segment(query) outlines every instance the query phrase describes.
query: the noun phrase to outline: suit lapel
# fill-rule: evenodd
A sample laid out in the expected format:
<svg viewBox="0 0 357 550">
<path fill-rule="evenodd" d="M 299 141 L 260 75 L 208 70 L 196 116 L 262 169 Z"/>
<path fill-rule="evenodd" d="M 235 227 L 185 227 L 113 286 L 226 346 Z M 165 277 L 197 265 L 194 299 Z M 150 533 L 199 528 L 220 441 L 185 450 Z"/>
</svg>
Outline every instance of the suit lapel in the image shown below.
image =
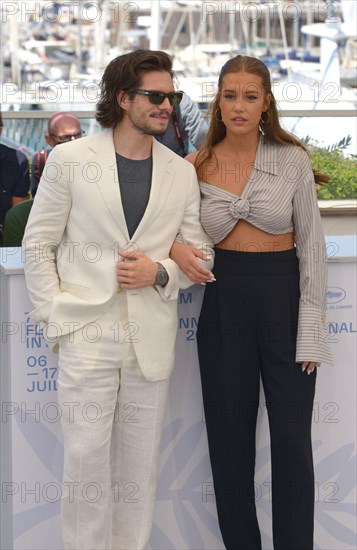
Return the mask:
<svg viewBox="0 0 357 550">
<path fill-rule="evenodd" d="M 165 204 L 173 183 L 174 172 L 172 167 L 171 156 L 167 153 L 166 148 L 159 143 L 156 139 L 153 139 L 152 153 L 153 162 L 151 188 L 149 201 L 143 217 L 132 238 L 132 242 L 140 237 L 150 226 L 156 218 Z"/>
<path fill-rule="evenodd" d="M 130 241 L 122 204 L 119 184 L 117 167 L 113 137 L 113 130 L 106 130 L 97 137 L 101 139 L 93 140 L 93 145 L 90 147 L 95 154 L 95 158 L 101 169 L 101 176 L 97 182 L 97 186 L 102 198 L 114 221 L 119 228 L 125 242 Z"/>
<path fill-rule="evenodd" d="M 101 176 L 97 182 L 97 186 L 102 198 L 114 221 L 119 228 L 126 242 L 134 241 L 148 229 L 159 213 L 164 206 L 172 186 L 174 173 L 171 164 L 172 164 L 171 157 L 167 152 L 165 147 L 153 139 L 152 153 L 153 157 L 153 163 L 151 187 L 149 201 L 143 217 L 131 240 L 129 236 L 122 204 L 118 176 L 112 130 L 107 130 L 98 136 L 94 136 L 93 142 L 89 147 L 95 155 L 93 158 L 100 166 L 101 170 Z"/>
</svg>

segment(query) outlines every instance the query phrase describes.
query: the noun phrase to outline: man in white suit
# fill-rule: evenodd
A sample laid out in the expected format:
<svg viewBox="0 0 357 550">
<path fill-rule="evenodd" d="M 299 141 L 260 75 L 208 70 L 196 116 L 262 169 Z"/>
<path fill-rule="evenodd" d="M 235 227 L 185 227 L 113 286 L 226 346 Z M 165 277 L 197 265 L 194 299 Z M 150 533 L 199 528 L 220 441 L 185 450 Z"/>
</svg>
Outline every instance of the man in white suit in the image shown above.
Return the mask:
<svg viewBox="0 0 357 550">
<path fill-rule="evenodd" d="M 177 319 L 176 310 L 178 291 L 192 284 L 169 257 L 171 246 L 179 232 L 183 241 L 201 250 L 202 265 L 194 276 L 203 283 L 212 279 L 212 244 L 199 223 L 199 188 L 193 167 L 156 141 L 153 136 L 165 132 L 173 106 L 179 103 L 183 93 L 174 91 L 171 60 L 165 53 L 142 50 L 118 57 L 109 64 L 102 79 L 102 92 L 97 111 L 97 119 L 106 130 L 100 134 L 57 146 L 49 156 L 29 219 L 23 243 L 28 291 L 35 308 L 32 319 L 43 324 L 48 340 L 59 346 L 58 400 L 63 409 L 61 418 L 65 450 L 62 501 L 62 522 L 64 547 L 75 550 L 144 549 L 148 543 L 153 517 L 160 439 L 169 377 L 173 366 Z"/>
</svg>

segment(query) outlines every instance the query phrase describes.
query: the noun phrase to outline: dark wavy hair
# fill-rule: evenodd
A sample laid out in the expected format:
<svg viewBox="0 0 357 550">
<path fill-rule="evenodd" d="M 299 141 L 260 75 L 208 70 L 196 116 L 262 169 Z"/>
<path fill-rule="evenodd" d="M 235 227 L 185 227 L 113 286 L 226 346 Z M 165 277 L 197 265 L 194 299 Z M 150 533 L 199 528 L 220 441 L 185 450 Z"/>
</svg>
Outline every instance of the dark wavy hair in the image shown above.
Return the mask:
<svg viewBox="0 0 357 550">
<path fill-rule="evenodd" d="M 166 53 L 161 51 L 142 50 L 138 50 L 133 52 L 119 56 L 112 60 L 106 68 L 100 84 L 101 92 L 101 96 L 97 106 L 96 119 L 103 128 L 114 128 L 123 120 L 124 112 L 118 103 L 117 97 L 120 91 L 134 89 L 140 87 L 142 75 L 147 72 L 157 71 L 168 72 L 173 79 L 172 60 Z"/>
<path fill-rule="evenodd" d="M 211 121 L 206 141 L 196 157 L 195 166 L 198 176 L 202 179 L 204 172 L 203 167 L 204 163 L 215 157 L 213 146 L 224 139 L 226 132 L 226 128 L 222 120 L 219 104 L 222 91 L 223 78 L 226 74 L 244 72 L 260 77 L 265 95 L 271 94 L 271 100 L 268 109 L 262 114 L 261 121 L 261 127 L 264 133 L 264 139 L 265 143 L 293 144 L 300 147 L 306 151 L 306 147 L 297 137 L 283 129 L 280 124 L 276 100 L 272 92 L 270 73 L 268 67 L 258 58 L 247 56 L 238 55 L 228 60 L 223 66 L 220 72 L 218 83 L 218 90 L 215 98 L 210 107 L 211 113 Z M 314 170 L 314 174 L 316 183 L 326 183 L 329 179 L 326 175 Z"/>
</svg>

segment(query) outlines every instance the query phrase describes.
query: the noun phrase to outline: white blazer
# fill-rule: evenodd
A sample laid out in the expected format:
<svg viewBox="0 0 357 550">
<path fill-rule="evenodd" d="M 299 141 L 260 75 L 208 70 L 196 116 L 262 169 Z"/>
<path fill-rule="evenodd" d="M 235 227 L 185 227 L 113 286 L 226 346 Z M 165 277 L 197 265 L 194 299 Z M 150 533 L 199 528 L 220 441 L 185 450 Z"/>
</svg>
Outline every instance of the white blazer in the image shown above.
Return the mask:
<svg viewBox="0 0 357 550">
<path fill-rule="evenodd" d="M 118 292 L 115 266 L 118 259 L 118 248 L 131 243 L 133 248 L 141 251 L 153 260 L 161 262 L 169 273 L 169 282 L 165 288 L 151 286 L 141 289 L 127 290 L 129 321 L 137 324 L 138 330 L 133 343 L 140 367 L 148 380 L 157 381 L 168 377 L 173 366 L 177 321 L 177 297 L 180 288 L 186 288 L 192 284 L 169 257 L 170 248 L 179 231 L 184 242 L 202 248 L 213 258 L 212 242 L 202 229 L 199 219 L 200 195 L 196 175 L 193 166 L 153 139 L 153 167 L 151 193 L 145 213 L 134 235 L 129 238 L 121 200 L 112 130 L 107 130 L 99 134 L 56 146 L 49 156 L 28 221 L 22 247 L 27 285 L 30 298 L 36 309 L 31 313 L 32 320 L 45 326 L 48 340 L 56 344 L 60 336 L 81 328 L 91 322 L 100 322 L 100 317 L 109 309 Z M 212 267 L 212 262 L 206 262 L 208 269 Z"/>
</svg>

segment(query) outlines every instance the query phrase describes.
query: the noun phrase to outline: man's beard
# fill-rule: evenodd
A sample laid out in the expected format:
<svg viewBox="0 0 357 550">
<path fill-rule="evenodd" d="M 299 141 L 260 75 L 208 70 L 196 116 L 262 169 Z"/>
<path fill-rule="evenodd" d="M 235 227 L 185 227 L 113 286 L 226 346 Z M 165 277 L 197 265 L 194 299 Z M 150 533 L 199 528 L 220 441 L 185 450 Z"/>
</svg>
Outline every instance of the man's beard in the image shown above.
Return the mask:
<svg viewBox="0 0 357 550">
<path fill-rule="evenodd" d="M 145 135 L 157 136 L 162 135 L 167 131 L 167 129 L 169 122 L 169 118 L 168 118 L 166 126 L 163 128 L 154 128 L 150 125 L 141 123 L 139 119 L 135 117 L 132 116 L 130 112 L 128 112 L 127 115 L 130 121 L 134 128 L 140 132 Z"/>
</svg>

